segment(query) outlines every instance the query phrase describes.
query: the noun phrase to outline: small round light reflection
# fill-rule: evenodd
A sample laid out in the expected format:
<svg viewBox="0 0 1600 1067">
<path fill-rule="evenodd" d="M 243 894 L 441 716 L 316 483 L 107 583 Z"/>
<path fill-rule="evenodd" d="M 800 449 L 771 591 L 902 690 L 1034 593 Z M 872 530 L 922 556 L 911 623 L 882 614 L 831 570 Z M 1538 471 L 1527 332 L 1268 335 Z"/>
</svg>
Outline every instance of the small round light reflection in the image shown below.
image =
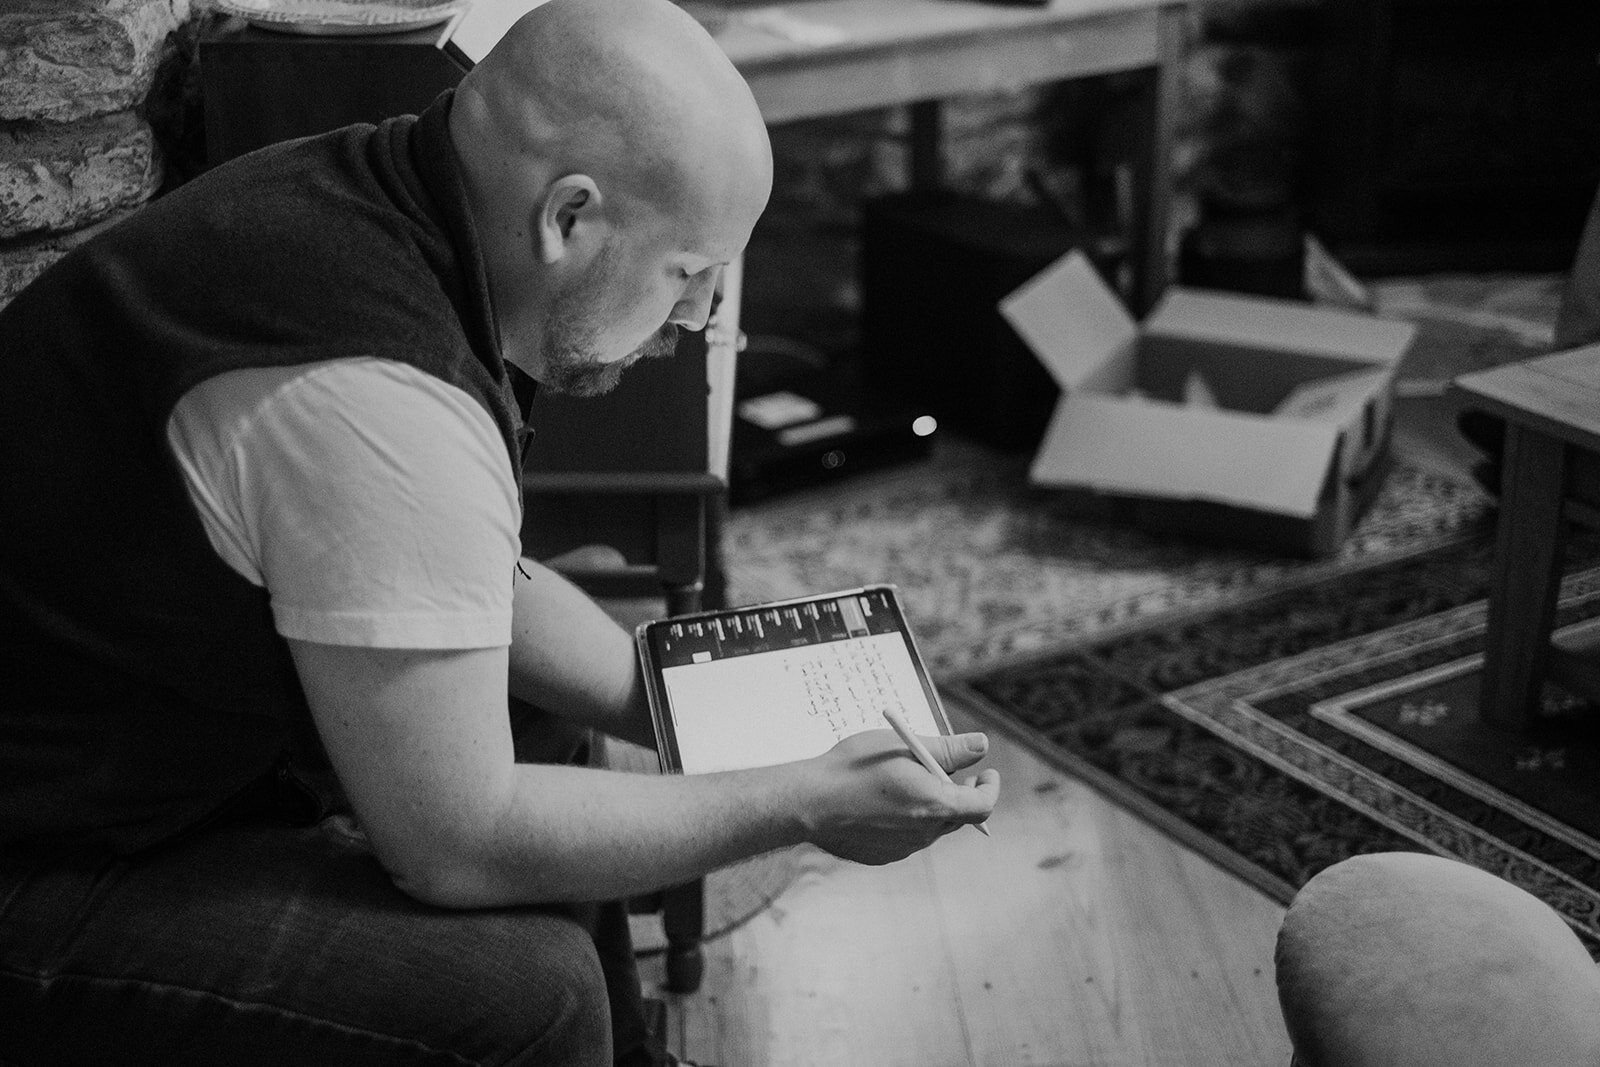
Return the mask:
<svg viewBox="0 0 1600 1067">
<path fill-rule="evenodd" d="M 937 430 L 937 420 L 932 415 L 924 415 L 916 418 L 912 424 L 912 431 L 916 436 L 923 437 L 932 435 Z"/>
</svg>

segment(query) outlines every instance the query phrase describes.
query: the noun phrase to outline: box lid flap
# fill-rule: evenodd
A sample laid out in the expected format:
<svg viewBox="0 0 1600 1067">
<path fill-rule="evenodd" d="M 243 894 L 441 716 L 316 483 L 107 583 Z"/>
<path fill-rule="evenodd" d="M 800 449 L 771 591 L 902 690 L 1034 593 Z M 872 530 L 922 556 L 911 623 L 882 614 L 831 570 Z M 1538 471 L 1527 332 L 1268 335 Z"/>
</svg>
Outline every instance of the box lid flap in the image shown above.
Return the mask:
<svg viewBox="0 0 1600 1067">
<path fill-rule="evenodd" d="M 1277 298 L 1242 296 L 1206 291 L 1170 288 L 1143 324 L 1146 333 L 1177 337 L 1190 337 L 1267 349 L 1296 352 L 1386 364 L 1396 363 L 1410 345 L 1418 328 L 1413 324 Z"/>
<path fill-rule="evenodd" d="M 1137 326 L 1102 280 L 1088 259 L 1080 251 L 1072 250 L 1002 300 L 998 309 L 1064 390 L 1078 388 L 1117 354 L 1131 350 L 1137 336 Z"/>
<path fill-rule="evenodd" d="M 1237 412 L 1189 409 L 1177 405 L 1071 392 L 1061 397 L 1029 475 L 1037 485 L 1085 488 L 1144 496 L 1212 501 L 1298 517 L 1313 517 L 1338 436 L 1338 428 L 1324 423 L 1298 420 L 1277 420 Z"/>
</svg>

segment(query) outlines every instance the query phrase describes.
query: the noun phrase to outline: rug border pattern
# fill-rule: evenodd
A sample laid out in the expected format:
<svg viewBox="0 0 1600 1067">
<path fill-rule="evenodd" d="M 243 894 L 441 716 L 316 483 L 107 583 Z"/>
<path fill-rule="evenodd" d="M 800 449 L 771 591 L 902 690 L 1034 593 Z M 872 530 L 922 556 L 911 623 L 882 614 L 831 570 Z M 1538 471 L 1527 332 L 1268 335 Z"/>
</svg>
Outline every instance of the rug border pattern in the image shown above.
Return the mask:
<svg viewBox="0 0 1600 1067">
<path fill-rule="evenodd" d="M 1430 851 L 1471 862 L 1529 888 L 1563 915 L 1568 922 L 1600 938 L 1600 893 L 1542 860 L 1495 839 L 1455 815 L 1382 778 L 1347 757 L 1257 711 L 1253 702 L 1292 691 L 1301 691 L 1322 680 L 1399 657 L 1482 628 L 1486 604 L 1482 600 L 1401 625 L 1177 690 L 1160 698 L 1166 708 L 1300 782 L 1327 794 Z M 1563 607 L 1592 603 L 1600 592 L 1600 567 L 1568 577 L 1563 584 Z"/>
<path fill-rule="evenodd" d="M 1481 669 L 1484 656 L 1478 653 L 1356 692 L 1312 704 L 1308 710 L 1313 717 L 1436 778 L 1459 791 L 1499 807 L 1518 820 L 1581 851 L 1600 857 L 1600 840 L 1558 821 L 1532 806 L 1489 783 L 1473 778 L 1452 764 L 1364 720 L 1351 709 Z M 1567 627 L 1565 632 L 1600 629 L 1600 617 Z"/>
</svg>

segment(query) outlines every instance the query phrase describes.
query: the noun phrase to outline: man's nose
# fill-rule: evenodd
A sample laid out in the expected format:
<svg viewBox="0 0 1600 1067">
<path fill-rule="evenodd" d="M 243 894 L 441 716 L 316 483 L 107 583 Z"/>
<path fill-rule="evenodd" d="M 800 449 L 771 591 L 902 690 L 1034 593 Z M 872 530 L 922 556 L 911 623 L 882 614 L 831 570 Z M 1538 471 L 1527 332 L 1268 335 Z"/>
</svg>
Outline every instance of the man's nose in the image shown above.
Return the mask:
<svg viewBox="0 0 1600 1067">
<path fill-rule="evenodd" d="M 719 271 L 707 270 L 694 278 L 690 286 L 673 310 L 669 321 L 691 331 L 699 331 L 706 326 L 713 306 Z"/>
</svg>

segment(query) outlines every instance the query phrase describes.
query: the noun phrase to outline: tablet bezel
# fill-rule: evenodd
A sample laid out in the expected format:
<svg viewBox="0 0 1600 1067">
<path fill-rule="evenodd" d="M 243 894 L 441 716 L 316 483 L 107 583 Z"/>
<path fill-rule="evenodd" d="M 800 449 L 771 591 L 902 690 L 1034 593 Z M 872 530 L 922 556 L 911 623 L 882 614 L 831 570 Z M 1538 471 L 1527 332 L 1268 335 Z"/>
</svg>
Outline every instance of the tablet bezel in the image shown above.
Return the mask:
<svg viewBox="0 0 1600 1067">
<path fill-rule="evenodd" d="M 663 774 L 683 773 L 675 726 L 668 704 L 662 665 L 657 661 L 651 636 L 656 629 L 667 626 L 731 618 L 736 615 L 826 602 L 871 593 L 884 594 L 898 621 L 898 630 L 906 644 L 914 670 L 941 733 L 949 736 L 953 731 L 938 692 L 929 673 L 899 596 L 898 587 L 890 583 L 876 583 L 859 587 L 780 600 L 760 602 L 669 617 L 639 624 L 635 629 L 635 642 L 655 731 L 658 758 Z"/>
</svg>

